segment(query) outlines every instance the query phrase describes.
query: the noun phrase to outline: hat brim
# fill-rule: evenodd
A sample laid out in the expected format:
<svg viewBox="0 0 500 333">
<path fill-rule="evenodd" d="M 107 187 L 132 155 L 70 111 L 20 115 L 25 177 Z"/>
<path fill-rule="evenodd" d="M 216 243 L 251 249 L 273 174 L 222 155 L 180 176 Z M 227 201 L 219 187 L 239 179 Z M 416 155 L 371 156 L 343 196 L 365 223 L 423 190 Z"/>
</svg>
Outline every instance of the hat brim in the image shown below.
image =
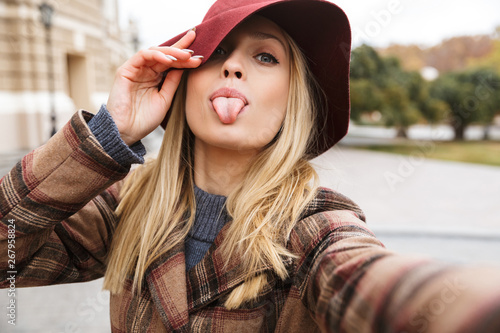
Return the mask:
<svg viewBox="0 0 500 333">
<path fill-rule="evenodd" d="M 208 12 L 203 22 L 196 27 L 197 39 L 189 46 L 196 54 L 204 57 L 202 64 L 208 60 L 221 41 L 240 23 L 250 16 L 257 13 L 273 21 L 291 36 L 301 49 L 306 57 L 310 69 L 326 96 L 326 108 L 320 111 L 317 120 L 318 136 L 308 153 L 314 157 L 319 155 L 329 149 L 344 137 L 348 130 L 350 110 L 349 89 L 349 67 L 351 44 L 351 34 L 349 22 L 344 12 L 335 4 L 321 0 L 277 0 L 257 2 L 225 9 L 215 8 L 220 12 L 211 18 Z M 161 44 L 161 46 L 171 46 L 187 33 L 185 32 Z M 166 128 L 167 116 L 162 123 L 162 127 Z"/>
</svg>

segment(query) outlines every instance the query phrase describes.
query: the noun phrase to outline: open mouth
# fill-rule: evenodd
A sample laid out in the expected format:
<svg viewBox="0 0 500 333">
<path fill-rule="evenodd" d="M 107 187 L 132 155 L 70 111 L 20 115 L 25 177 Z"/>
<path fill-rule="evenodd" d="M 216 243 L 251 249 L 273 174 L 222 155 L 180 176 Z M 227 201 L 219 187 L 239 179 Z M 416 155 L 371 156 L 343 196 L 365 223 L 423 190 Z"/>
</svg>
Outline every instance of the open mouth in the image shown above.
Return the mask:
<svg viewBox="0 0 500 333">
<path fill-rule="evenodd" d="M 210 100 L 215 110 L 218 115 L 221 122 L 225 124 L 231 124 L 235 122 L 239 113 L 241 112 L 244 107 L 248 105 L 248 102 L 246 98 L 242 93 L 235 89 L 225 87 L 217 90 L 210 96 Z"/>
</svg>

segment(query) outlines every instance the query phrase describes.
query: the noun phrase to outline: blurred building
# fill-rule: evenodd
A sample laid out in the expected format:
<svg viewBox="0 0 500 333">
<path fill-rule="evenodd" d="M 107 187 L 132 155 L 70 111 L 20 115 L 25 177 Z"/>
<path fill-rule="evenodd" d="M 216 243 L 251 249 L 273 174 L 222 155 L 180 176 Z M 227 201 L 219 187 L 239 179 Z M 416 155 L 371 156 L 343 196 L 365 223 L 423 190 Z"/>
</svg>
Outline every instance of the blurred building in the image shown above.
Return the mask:
<svg viewBox="0 0 500 333">
<path fill-rule="evenodd" d="M 54 0 L 46 2 L 53 8 L 51 27 L 47 29 L 42 22 L 40 6 L 43 0 L 0 0 L 0 152 L 31 149 L 41 145 L 51 136 L 51 110 L 54 109 L 56 114 L 56 129 L 62 127 L 76 110 L 81 109 L 96 112 L 101 104 L 105 102 L 117 68 L 132 54 L 137 43 L 136 31 L 122 31 L 119 26 L 117 0 Z"/>
</svg>

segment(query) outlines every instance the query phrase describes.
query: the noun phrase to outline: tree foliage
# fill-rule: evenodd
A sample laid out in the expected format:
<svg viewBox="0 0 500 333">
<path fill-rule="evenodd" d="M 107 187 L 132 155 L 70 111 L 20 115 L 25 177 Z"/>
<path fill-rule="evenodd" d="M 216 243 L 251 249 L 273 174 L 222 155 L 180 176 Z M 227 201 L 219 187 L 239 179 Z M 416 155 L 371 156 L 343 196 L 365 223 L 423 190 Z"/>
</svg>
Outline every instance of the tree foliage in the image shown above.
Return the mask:
<svg viewBox="0 0 500 333">
<path fill-rule="evenodd" d="M 445 102 L 448 110 L 449 115 L 448 119 L 450 123 L 454 128 L 456 140 L 463 140 L 466 127 L 474 122 L 481 123 L 487 125 L 491 124 L 495 115 L 500 111 L 500 77 L 493 69 L 480 68 L 459 72 L 451 72 L 443 75 L 433 82 L 431 90 L 433 96 Z"/>
<path fill-rule="evenodd" d="M 376 50 L 365 44 L 353 50 L 351 64 L 351 90 L 352 116 L 354 120 L 359 120 L 363 113 L 377 110 L 381 112 L 384 123 L 388 126 L 394 126 L 398 128 L 398 134 L 406 137 L 406 131 L 409 126 L 415 123 L 424 116 L 431 122 L 435 122 L 440 119 L 438 115 L 442 109 L 437 102 L 431 99 L 427 83 L 418 72 L 408 72 L 403 70 L 398 59 L 391 57 L 380 57 Z"/>
<path fill-rule="evenodd" d="M 371 80 L 367 79 L 357 79 L 351 81 L 350 89 L 351 93 L 351 118 L 356 121 L 359 121 L 363 112 L 377 110 L 381 109 L 383 101 L 383 96 L 382 92 L 379 87 L 373 84 Z"/>
<path fill-rule="evenodd" d="M 388 126 L 395 126 L 398 130 L 398 134 L 404 137 L 408 127 L 417 122 L 424 119 L 431 124 L 446 120 L 453 126 L 456 140 L 462 140 L 467 126 L 473 123 L 480 123 L 488 126 L 492 123 L 495 115 L 500 114 L 500 73 L 494 65 L 500 66 L 499 54 L 496 48 L 481 63 L 489 66 L 488 68 L 473 66 L 464 71 L 455 71 L 444 73 L 436 80 L 432 82 L 427 81 L 417 72 L 403 70 L 398 59 L 391 57 L 381 57 L 376 50 L 365 44 L 353 50 L 351 64 L 351 88 L 352 118 L 359 121 L 363 113 L 376 110 L 381 112 L 383 122 Z M 485 139 L 489 135 L 485 131 Z"/>
</svg>

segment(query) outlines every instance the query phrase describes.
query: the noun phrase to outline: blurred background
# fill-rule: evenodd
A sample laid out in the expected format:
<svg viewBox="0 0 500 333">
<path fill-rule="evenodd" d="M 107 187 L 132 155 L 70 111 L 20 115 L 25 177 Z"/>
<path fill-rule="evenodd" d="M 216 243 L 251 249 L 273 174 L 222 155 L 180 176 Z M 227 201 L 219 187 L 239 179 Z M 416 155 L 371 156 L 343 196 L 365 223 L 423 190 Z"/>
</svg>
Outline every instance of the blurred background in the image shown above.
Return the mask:
<svg viewBox="0 0 500 333">
<path fill-rule="evenodd" d="M 368 225 L 387 247 L 399 253 L 425 255 L 453 264 L 499 264 L 500 242 L 500 14 L 500 2 L 484 0 L 468 1 L 434 0 L 340 0 L 335 2 L 344 9 L 351 22 L 353 37 L 351 68 L 352 121 L 348 135 L 341 143 L 313 161 L 323 185 L 342 192 L 358 203 L 365 210 Z M 41 145 L 80 108 L 95 113 L 106 100 L 116 69 L 137 50 L 158 44 L 198 24 L 213 1 L 207 0 L 162 1 L 104 0 L 0 0 L 0 170 L 2 177 L 27 152 Z M 89 283 L 17 290 L 18 314 L 16 327 L 8 325 L 5 317 L 0 315 L 0 332 L 109 332 L 109 294 L 101 290 L 102 279 Z M 144 140 L 151 156 L 157 151 L 163 133 L 157 130 Z M 0 291 L 0 305 L 8 303 L 7 291 Z"/>
</svg>

